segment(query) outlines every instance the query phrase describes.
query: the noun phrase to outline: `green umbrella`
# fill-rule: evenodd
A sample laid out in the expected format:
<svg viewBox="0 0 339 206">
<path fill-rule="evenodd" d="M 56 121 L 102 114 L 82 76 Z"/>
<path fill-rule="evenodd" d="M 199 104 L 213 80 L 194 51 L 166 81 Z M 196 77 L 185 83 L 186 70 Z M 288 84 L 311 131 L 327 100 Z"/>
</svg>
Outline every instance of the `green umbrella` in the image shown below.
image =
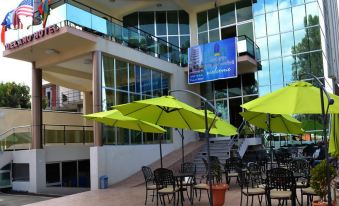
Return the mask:
<svg viewBox="0 0 339 206">
<path fill-rule="evenodd" d="M 322 114 L 321 107 L 320 92 L 319 88 L 315 87 L 311 84 L 307 82 L 301 81 L 297 81 L 285 87 L 266 95 L 251 101 L 240 106 L 249 111 L 266 113 L 275 114 Z M 329 113 L 339 113 L 339 97 L 330 93 L 330 97 L 334 100 L 334 104 L 329 107 Z M 324 93 L 324 102 L 325 108 L 328 104 L 328 101 Z"/>
<path fill-rule="evenodd" d="M 330 153 L 332 157 L 338 158 L 339 156 L 339 115 L 337 114 L 333 114 L 331 120 L 331 129 L 330 134 L 329 149 L 329 153 Z"/>
<path fill-rule="evenodd" d="M 114 106 L 112 107 L 120 111 L 123 115 L 149 122 L 161 126 L 193 130 L 194 129 L 205 129 L 205 121 L 204 114 L 198 110 L 178 100 L 172 96 L 164 96 L 160 97 L 149 99 L 132 102 L 131 103 Z M 208 116 L 208 124 L 210 125 L 213 121 L 213 117 Z"/>
<path fill-rule="evenodd" d="M 86 118 L 92 120 L 111 126 L 118 127 L 135 130 L 144 132 L 157 133 L 162 133 L 166 132 L 166 130 L 157 125 L 152 124 L 148 122 L 125 116 L 120 112 L 117 110 L 111 110 L 109 111 L 101 112 L 85 115 L 83 116 Z"/>
<path fill-rule="evenodd" d="M 216 117 L 215 124 L 215 128 L 211 128 L 209 132 L 209 134 L 219 135 L 228 136 L 232 136 L 237 134 L 237 128 L 225 121 L 219 117 Z M 208 115 L 210 118 L 214 118 L 214 113 L 208 111 Z M 198 130 L 193 130 L 201 133 L 205 133 L 205 129 L 196 129 Z M 201 114 L 204 114 L 204 110 L 200 110 Z"/>
<path fill-rule="evenodd" d="M 301 134 L 304 132 L 301 126 L 302 123 L 289 115 L 282 115 L 279 114 L 275 115 L 270 115 L 270 126 L 271 131 L 279 133 L 294 134 Z M 269 129 L 267 123 L 266 124 L 267 118 L 267 114 L 265 113 L 253 112 L 248 111 L 244 112 L 239 113 L 245 120 L 254 125 L 260 128 L 267 130 Z"/>
</svg>

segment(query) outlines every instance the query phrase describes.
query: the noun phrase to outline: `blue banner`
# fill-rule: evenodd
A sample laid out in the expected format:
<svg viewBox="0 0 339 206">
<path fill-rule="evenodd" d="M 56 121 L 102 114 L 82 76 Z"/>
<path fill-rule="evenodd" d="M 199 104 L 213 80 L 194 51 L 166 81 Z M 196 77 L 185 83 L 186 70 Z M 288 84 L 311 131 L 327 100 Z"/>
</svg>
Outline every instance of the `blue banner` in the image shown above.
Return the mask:
<svg viewBox="0 0 339 206">
<path fill-rule="evenodd" d="M 189 48 L 188 53 L 188 66 L 189 70 L 188 75 L 188 83 L 192 84 L 210 81 L 221 79 L 233 78 L 237 78 L 237 40 L 234 36 L 234 38 L 225 39 L 220 41 L 210 43 Z"/>
</svg>

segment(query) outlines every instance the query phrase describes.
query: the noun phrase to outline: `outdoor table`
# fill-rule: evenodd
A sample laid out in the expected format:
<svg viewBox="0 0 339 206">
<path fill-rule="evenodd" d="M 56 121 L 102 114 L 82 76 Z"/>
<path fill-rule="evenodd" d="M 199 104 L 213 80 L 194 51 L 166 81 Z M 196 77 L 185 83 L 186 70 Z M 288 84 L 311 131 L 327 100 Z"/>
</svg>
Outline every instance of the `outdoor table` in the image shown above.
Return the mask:
<svg viewBox="0 0 339 206">
<path fill-rule="evenodd" d="M 194 174 L 190 173 L 177 173 L 173 176 L 180 181 L 179 184 L 179 188 L 180 196 L 181 206 L 183 206 L 184 198 L 183 191 L 184 191 L 187 189 L 183 187 L 183 182 L 185 181 L 185 177 L 194 178 Z M 193 203 L 192 200 L 190 200 L 191 204 Z M 192 196 L 191 198 L 193 198 Z"/>
</svg>

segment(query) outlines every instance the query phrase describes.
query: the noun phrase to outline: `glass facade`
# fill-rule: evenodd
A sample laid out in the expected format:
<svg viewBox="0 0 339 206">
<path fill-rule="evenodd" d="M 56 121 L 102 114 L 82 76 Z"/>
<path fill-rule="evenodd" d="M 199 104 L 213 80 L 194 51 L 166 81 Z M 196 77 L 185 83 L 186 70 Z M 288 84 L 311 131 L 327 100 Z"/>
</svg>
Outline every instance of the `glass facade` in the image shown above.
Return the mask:
<svg viewBox="0 0 339 206">
<path fill-rule="evenodd" d="M 103 110 L 106 111 L 115 105 L 127 103 L 138 100 L 151 98 L 160 96 L 167 95 L 170 87 L 170 75 L 138 65 L 126 62 L 122 60 L 116 59 L 107 55 L 103 55 L 102 61 L 102 102 Z M 104 144 L 124 145 L 129 144 L 149 144 L 158 143 L 159 135 L 155 134 L 148 134 L 136 131 L 130 131 L 132 130 L 103 126 L 103 140 Z M 169 129 L 165 138 L 163 136 L 164 142 L 172 142 L 170 131 Z"/>
</svg>

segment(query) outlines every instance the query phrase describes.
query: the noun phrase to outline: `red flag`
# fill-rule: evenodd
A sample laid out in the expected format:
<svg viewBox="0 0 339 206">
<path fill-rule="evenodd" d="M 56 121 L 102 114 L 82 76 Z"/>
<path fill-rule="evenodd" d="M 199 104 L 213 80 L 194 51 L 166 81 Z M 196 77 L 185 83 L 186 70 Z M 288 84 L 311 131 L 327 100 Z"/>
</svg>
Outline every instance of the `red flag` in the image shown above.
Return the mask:
<svg viewBox="0 0 339 206">
<path fill-rule="evenodd" d="M 1 36 L 1 42 L 4 46 L 5 44 L 5 38 L 6 26 L 4 25 L 2 25 Z"/>
</svg>

